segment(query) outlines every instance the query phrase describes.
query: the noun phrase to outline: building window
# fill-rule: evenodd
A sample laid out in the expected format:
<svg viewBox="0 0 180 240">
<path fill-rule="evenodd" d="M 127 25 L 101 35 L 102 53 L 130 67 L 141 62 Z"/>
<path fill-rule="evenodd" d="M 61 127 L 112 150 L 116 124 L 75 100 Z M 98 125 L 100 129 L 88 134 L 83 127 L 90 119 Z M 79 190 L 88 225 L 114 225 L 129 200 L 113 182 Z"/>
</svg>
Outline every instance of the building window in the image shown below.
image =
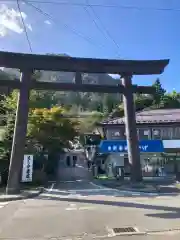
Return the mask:
<svg viewBox="0 0 180 240">
<path fill-rule="evenodd" d="M 151 139 L 151 136 L 150 129 L 138 129 L 138 132 L 139 140 L 146 140 Z"/>
<path fill-rule="evenodd" d="M 118 131 L 116 132 L 114 132 L 114 136 L 116 137 L 120 137 L 121 135 L 122 134 Z"/>
<path fill-rule="evenodd" d="M 73 167 L 75 167 L 77 162 L 77 156 L 73 156 Z"/>
<path fill-rule="evenodd" d="M 175 127 L 174 129 L 173 127 L 172 135 L 172 139 L 180 139 L 180 127 Z"/>
<path fill-rule="evenodd" d="M 70 156 L 67 156 L 66 159 L 66 165 L 69 167 L 71 164 Z"/>
<path fill-rule="evenodd" d="M 115 130 L 111 132 L 111 138 L 114 139 L 125 139 L 125 136 L 123 134 L 124 131 L 122 130 Z"/>
<path fill-rule="evenodd" d="M 161 130 L 159 129 L 153 129 L 152 131 L 152 135 L 153 139 L 158 139 L 156 140 L 161 139 Z"/>
<path fill-rule="evenodd" d="M 153 129 L 153 139 L 158 139 L 167 140 L 172 139 L 173 135 L 173 129 L 168 127 L 163 127 L 165 128 L 157 129 Z"/>
<path fill-rule="evenodd" d="M 162 128 L 161 131 L 161 136 L 162 140 L 165 140 L 172 139 L 172 131 L 173 133 L 172 128 Z"/>
</svg>

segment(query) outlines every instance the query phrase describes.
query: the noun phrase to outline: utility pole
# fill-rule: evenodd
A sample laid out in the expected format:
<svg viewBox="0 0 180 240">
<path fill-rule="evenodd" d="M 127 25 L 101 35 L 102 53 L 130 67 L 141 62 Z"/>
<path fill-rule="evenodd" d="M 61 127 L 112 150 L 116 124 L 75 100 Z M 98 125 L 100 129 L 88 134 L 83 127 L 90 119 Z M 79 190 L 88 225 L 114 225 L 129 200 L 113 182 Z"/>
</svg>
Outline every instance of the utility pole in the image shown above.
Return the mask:
<svg viewBox="0 0 180 240">
<path fill-rule="evenodd" d="M 131 178 L 132 182 L 138 182 L 142 181 L 142 173 L 140 159 L 140 155 L 138 139 L 136 125 L 136 121 L 135 110 L 133 94 L 132 87 L 132 76 L 130 76 L 124 75 L 126 76 L 122 76 L 121 80 L 123 87 L 124 85 L 123 102 L 124 104 L 125 122 L 126 136 L 128 148 L 128 156 L 129 162 L 131 165 Z"/>
<path fill-rule="evenodd" d="M 11 153 L 9 170 L 8 181 L 6 191 L 7 194 L 17 194 L 20 190 L 20 185 L 22 165 L 24 157 L 24 151 L 26 139 L 27 125 L 28 121 L 29 103 L 29 96 L 32 72 L 32 70 L 28 69 L 21 71 L 21 76 L 20 80 L 21 86 L 18 95 L 18 97 L 16 115 L 14 133 Z"/>
</svg>

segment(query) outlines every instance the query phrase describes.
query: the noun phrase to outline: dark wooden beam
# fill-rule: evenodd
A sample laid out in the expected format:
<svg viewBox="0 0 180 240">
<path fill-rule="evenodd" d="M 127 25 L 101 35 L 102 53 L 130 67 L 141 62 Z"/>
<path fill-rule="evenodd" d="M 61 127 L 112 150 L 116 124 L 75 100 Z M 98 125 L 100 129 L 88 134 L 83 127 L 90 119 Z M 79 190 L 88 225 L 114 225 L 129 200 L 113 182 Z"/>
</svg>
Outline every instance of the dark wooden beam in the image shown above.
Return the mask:
<svg viewBox="0 0 180 240">
<path fill-rule="evenodd" d="M 0 80 L 0 86 L 7 87 L 9 87 L 13 89 L 20 89 L 21 83 L 19 80 Z"/>
<path fill-rule="evenodd" d="M 31 88 L 39 90 L 47 90 L 64 91 L 83 92 L 91 92 L 108 93 L 123 93 L 124 86 L 112 86 L 106 85 L 82 84 L 66 83 L 48 82 L 37 82 L 39 81 L 35 82 L 31 85 Z"/>
<path fill-rule="evenodd" d="M 39 82 L 37 81 L 32 84 L 31 88 L 39 90 L 47 90 L 64 91 L 83 92 L 90 92 L 109 93 L 123 93 L 124 91 L 124 86 L 120 85 L 115 86 L 107 85 L 87 84 L 80 84 L 66 83 L 46 82 Z M 155 93 L 156 89 L 154 87 L 150 86 L 141 86 L 133 85 L 133 87 L 132 91 L 135 93 L 147 93 L 151 94 Z"/>
<path fill-rule="evenodd" d="M 54 56 L 44 55 L 26 54 L 20 53 L 6 52 L 0 51 L 0 66 L 10 68 L 25 69 L 30 68 L 36 70 L 42 70 L 61 71 L 74 72 L 97 73 L 107 73 L 127 75 L 140 75 L 157 74 L 161 74 L 164 70 L 164 68 L 168 65 L 169 61 L 168 59 L 160 60 L 119 60 L 101 59 L 83 58 L 79 58 L 63 56 Z"/>
<path fill-rule="evenodd" d="M 148 94 L 154 94 L 156 92 L 156 88 L 151 86 L 146 86 L 132 85 L 132 89 L 133 87 L 132 91 L 133 93 Z"/>
<path fill-rule="evenodd" d="M 83 92 L 90 92 L 109 93 L 123 93 L 124 89 L 124 86 L 120 85 L 115 86 L 113 85 L 107 85 L 87 84 L 81 84 L 69 83 L 49 82 L 32 81 L 31 85 L 30 83 L 30 88 L 32 89 L 41 90 L 45 90 L 64 91 Z M 133 92 L 142 93 L 147 93 L 152 94 L 157 90 L 153 87 L 149 86 L 141 86 L 133 85 Z M 0 86 L 7 86 L 15 89 L 19 89 L 21 84 L 20 81 L 14 80 L 0 80 Z"/>
</svg>

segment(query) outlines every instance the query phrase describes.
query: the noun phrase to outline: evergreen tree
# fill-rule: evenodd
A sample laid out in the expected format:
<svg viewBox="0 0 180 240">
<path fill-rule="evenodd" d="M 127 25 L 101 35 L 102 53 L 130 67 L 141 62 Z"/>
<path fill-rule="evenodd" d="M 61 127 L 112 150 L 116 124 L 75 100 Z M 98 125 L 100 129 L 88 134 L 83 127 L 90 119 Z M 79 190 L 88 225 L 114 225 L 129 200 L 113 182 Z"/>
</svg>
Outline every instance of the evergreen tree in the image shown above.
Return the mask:
<svg viewBox="0 0 180 240">
<path fill-rule="evenodd" d="M 166 91 L 162 86 L 162 85 L 160 81 L 160 79 L 157 79 L 152 86 L 155 87 L 156 91 L 154 95 L 153 94 L 154 99 L 154 102 L 152 103 L 156 104 L 160 104 L 160 103 L 163 99 L 166 92 Z"/>
</svg>

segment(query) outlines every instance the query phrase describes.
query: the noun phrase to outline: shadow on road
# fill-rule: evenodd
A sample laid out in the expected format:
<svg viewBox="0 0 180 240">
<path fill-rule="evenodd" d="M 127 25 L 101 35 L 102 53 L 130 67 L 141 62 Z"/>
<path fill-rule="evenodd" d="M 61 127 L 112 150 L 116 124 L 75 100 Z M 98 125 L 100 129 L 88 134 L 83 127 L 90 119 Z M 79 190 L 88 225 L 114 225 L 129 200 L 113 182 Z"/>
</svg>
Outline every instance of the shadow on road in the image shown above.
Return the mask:
<svg viewBox="0 0 180 240">
<path fill-rule="evenodd" d="M 176 219 L 180 218 L 180 212 L 167 212 L 165 213 L 158 213 L 150 214 L 146 214 L 146 216 L 151 217 L 157 218 L 170 219 Z"/>
<path fill-rule="evenodd" d="M 173 187 L 172 185 L 168 186 L 164 184 L 165 185 L 162 185 L 158 186 L 158 189 L 159 193 L 174 194 L 175 192 L 178 196 L 180 193 L 180 188 L 178 188 L 174 185 Z"/>
<path fill-rule="evenodd" d="M 164 213 L 158 213 L 150 214 L 146 214 L 146 216 L 151 217 L 175 219 L 176 218 L 180 218 L 180 207 L 161 206 L 148 204 L 141 203 L 127 202 L 120 201 L 118 202 L 116 201 L 98 200 L 74 198 L 65 197 L 61 198 L 50 196 L 52 197 L 48 197 L 47 200 L 64 201 L 77 203 L 96 204 L 100 204 L 108 206 L 114 206 L 128 208 L 134 208 L 151 210 L 164 211 L 166 212 Z M 64 196 L 66 195 L 65 193 Z"/>
</svg>

